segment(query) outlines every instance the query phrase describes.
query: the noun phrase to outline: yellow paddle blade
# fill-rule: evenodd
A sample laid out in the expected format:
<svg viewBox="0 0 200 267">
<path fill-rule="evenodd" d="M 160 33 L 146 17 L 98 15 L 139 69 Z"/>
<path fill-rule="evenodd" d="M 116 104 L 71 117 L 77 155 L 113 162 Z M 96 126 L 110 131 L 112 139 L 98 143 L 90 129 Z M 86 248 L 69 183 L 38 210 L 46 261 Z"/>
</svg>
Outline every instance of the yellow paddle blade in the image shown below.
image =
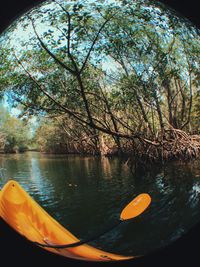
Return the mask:
<svg viewBox="0 0 200 267">
<path fill-rule="evenodd" d="M 149 194 L 143 193 L 142 193 L 132 200 L 122 211 L 120 216 L 120 220 L 122 220 L 122 221 L 131 219 L 139 215 L 144 212 L 145 209 L 149 206 L 151 202 L 151 198 Z"/>
</svg>

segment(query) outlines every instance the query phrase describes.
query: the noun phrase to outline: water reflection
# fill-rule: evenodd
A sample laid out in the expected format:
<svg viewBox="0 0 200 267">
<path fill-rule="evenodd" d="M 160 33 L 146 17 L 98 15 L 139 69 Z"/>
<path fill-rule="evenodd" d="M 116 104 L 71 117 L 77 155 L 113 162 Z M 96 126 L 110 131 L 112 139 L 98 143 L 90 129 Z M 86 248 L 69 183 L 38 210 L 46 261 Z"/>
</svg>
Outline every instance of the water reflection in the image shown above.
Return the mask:
<svg viewBox="0 0 200 267">
<path fill-rule="evenodd" d="M 198 161 L 189 164 L 171 163 L 164 167 L 156 166 L 145 172 L 139 171 L 134 174 L 130 172 L 128 168 L 124 166 L 120 160 L 116 158 L 111 159 L 105 158 L 85 157 L 58 155 L 45 155 L 33 152 L 19 155 L 0 155 L 0 184 L 1 186 L 10 178 L 16 179 L 52 216 L 79 237 L 86 238 L 104 229 L 115 221 L 118 217 L 121 210 L 133 197 L 142 192 L 148 192 L 152 198 L 152 203 L 150 208 L 141 216 L 136 218 L 132 221 L 124 223 L 119 227 L 110 232 L 93 242 L 94 245 L 107 250 L 120 253 L 133 254 L 137 253 L 142 254 L 163 246 L 176 239 L 185 232 L 200 219 L 200 165 Z"/>
</svg>

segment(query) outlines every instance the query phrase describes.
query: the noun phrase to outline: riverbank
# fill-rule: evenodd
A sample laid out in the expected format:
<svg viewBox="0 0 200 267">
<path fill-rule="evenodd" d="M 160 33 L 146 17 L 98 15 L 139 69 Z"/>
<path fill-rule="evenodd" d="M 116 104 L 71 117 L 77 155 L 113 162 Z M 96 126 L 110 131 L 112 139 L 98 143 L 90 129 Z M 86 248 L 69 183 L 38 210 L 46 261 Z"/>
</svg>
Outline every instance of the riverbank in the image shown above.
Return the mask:
<svg viewBox="0 0 200 267">
<path fill-rule="evenodd" d="M 117 147 L 113 140 L 108 136 L 102 135 L 98 139 L 98 144 L 95 148 L 91 146 L 92 139 L 85 138 L 80 147 L 80 142 L 75 141 L 68 144 L 61 144 L 51 149 L 45 148 L 47 149 L 36 148 L 26 149 L 22 151 L 14 151 L 8 153 L 11 153 L 38 152 L 46 154 L 51 154 L 74 155 L 87 156 L 118 157 L 124 159 L 128 163 L 143 163 L 141 164 L 161 163 L 180 160 L 181 161 L 188 161 L 200 158 L 200 135 L 190 135 L 183 131 L 178 129 L 171 129 L 170 131 L 166 131 L 165 135 L 159 136 L 155 139 L 148 139 L 144 137 L 140 136 L 136 139 L 132 140 L 120 140 L 120 146 Z M 6 152 L 0 151 L 0 154 L 9 154 Z"/>
<path fill-rule="evenodd" d="M 192 135 L 188 134 L 184 131 L 177 129 L 172 128 L 163 134 L 159 133 L 157 137 L 153 139 L 144 137 L 142 135 L 135 139 L 118 139 L 118 147 L 110 136 L 106 135 L 102 135 L 98 136 L 98 144 L 95 146 L 90 145 L 95 141 L 91 138 L 85 138 L 76 142 L 74 141 L 66 145 L 60 144 L 61 150 L 58 145 L 55 150 L 48 150 L 48 148 L 41 150 L 43 153 L 58 154 L 73 154 L 86 156 L 90 155 L 95 156 L 100 156 L 111 157 L 116 156 L 129 159 L 130 161 L 137 162 L 147 163 L 161 162 L 161 163 L 170 161 L 174 160 L 178 160 L 187 161 L 200 158 L 200 135 Z"/>
</svg>

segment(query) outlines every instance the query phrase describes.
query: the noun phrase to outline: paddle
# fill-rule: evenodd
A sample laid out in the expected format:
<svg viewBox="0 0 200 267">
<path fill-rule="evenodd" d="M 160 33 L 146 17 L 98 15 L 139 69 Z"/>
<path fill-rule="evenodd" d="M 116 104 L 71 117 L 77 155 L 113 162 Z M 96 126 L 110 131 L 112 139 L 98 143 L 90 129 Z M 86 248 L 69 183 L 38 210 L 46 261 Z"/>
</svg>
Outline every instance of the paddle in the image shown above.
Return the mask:
<svg viewBox="0 0 200 267">
<path fill-rule="evenodd" d="M 42 244 L 37 242 L 33 242 L 33 243 L 42 247 L 56 248 L 58 249 L 65 248 L 69 248 L 79 246 L 84 244 L 95 240 L 106 233 L 110 231 L 116 227 L 121 223 L 128 220 L 131 220 L 136 217 L 143 213 L 151 203 L 151 198 L 148 194 L 144 193 L 142 193 L 132 200 L 121 212 L 119 221 L 113 225 L 113 226 L 101 233 L 88 239 L 69 244 L 65 244 L 61 245 L 51 244 L 51 242 L 47 240 L 44 241 L 49 243 L 45 244 Z"/>
</svg>

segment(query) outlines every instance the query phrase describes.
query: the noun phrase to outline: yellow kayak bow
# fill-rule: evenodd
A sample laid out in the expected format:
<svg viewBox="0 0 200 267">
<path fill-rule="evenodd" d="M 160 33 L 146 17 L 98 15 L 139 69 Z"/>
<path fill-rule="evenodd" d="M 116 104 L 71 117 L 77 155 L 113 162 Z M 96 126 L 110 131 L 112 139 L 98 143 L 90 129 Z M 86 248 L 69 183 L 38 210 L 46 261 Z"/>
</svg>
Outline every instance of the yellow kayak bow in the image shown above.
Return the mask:
<svg viewBox="0 0 200 267">
<path fill-rule="evenodd" d="M 0 217 L 6 222 L 15 230 L 33 243 L 44 245 L 43 248 L 51 252 L 70 258 L 89 261 L 115 261 L 132 259 L 136 256 L 124 256 L 106 252 L 83 243 L 61 225 L 54 219 L 32 199 L 16 181 L 10 180 L 3 188 L 0 193 Z M 139 215 L 149 206 L 151 199 L 148 194 L 141 194 L 128 204 L 123 210 L 121 214 L 120 220 L 123 221 Z M 77 246 L 70 247 L 71 244 L 77 244 Z M 69 247 L 67 247 L 68 243 Z"/>
</svg>

